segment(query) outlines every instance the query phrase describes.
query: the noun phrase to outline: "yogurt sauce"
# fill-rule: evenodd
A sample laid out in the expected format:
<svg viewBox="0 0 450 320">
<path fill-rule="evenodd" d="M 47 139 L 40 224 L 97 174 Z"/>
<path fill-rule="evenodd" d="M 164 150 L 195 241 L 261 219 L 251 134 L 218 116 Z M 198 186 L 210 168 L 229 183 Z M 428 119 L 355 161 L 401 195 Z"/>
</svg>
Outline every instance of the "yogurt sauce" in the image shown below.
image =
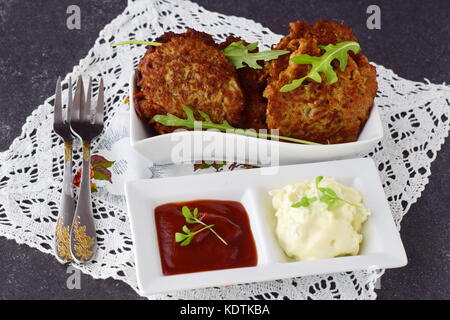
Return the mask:
<svg viewBox="0 0 450 320">
<path fill-rule="evenodd" d="M 363 238 L 361 231 L 364 223 L 371 212 L 364 206 L 362 196 L 356 189 L 345 186 L 339 183 L 333 178 L 325 177 L 318 183 L 315 179 L 287 185 L 281 189 L 270 191 L 272 198 L 272 204 L 275 210 L 276 222 L 276 234 L 280 245 L 286 254 L 293 259 L 303 261 L 349 255 L 357 255 Z M 324 195 L 323 188 L 331 188 L 341 200 L 329 206 Z M 296 203 L 298 207 L 291 206 Z"/>
</svg>

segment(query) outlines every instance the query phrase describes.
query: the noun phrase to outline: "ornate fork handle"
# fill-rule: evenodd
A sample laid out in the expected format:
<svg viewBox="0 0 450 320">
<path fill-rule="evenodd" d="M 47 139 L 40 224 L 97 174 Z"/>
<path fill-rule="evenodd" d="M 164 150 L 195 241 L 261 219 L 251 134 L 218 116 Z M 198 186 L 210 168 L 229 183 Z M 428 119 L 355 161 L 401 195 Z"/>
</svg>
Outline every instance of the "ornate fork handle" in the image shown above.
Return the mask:
<svg viewBox="0 0 450 320">
<path fill-rule="evenodd" d="M 73 195 L 72 180 L 72 142 L 67 140 L 64 144 L 64 166 L 63 183 L 61 201 L 57 223 L 55 242 L 55 251 L 57 259 L 62 263 L 66 263 L 71 260 L 70 243 L 70 231 L 75 211 L 75 204 Z"/>
<path fill-rule="evenodd" d="M 70 235 L 70 247 L 73 260 L 79 263 L 84 263 L 89 261 L 94 257 L 96 242 L 96 233 L 93 218 L 93 213 L 91 199 L 90 163 L 90 141 L 86 140 L 83 140 L 83 158 L 82 173 L 79 196 Z"/>
</svg>

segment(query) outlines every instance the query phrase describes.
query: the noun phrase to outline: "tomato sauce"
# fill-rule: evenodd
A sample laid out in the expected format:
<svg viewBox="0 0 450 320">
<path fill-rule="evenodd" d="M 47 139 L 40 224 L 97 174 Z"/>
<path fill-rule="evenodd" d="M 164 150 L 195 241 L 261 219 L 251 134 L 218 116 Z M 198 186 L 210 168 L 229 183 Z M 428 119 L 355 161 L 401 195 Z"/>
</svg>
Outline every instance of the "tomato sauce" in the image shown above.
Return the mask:
<svg viewBox="0 0 450 320">
<path fill-rule="evenodd" d="M 170 275 L 213 270 L 257 266 L 257 254 L 255 242 L 251 231 L 249 218 L 245 209 L 241 203 L 233 201 L 203 200 L 165 204 L 155 208 L 155 217 L 162 269 L 164 275 Z M 175 240 L 175 232 L 183 233 L 182 229 L 185 225 L 193 232 L 203 227 L 201 224 L 188 224 L 182 214 L 182 206 L 188 206 L 192 213 L 196 207 L 199 211 L 197 217 L 207 225 L 214 224 L 214 229 L 229 245 L 224 244 L 214 233 L 207 229 L 194 236 L 190 244 L 186 246 L 181 246 Z"/>
</svg>

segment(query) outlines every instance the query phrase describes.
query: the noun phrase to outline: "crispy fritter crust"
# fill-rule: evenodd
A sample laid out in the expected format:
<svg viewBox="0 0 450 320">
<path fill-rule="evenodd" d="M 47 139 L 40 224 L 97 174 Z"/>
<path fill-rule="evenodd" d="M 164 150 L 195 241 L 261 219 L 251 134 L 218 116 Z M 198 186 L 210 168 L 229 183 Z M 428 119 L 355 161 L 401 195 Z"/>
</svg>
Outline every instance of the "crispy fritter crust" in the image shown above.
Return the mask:
<svg viewBox="0 0 450 320">
<path fill-rule="evenodd" d="M 256 130 L 263 129 L 267 129 L 266 120 L 266 116 L 267 100 L 262 96 L 266 84 L 263 80 L 263 69 L 254 69 L 249 67 L 245 67 L 237 70 L 239 82 L 243 92 L 245 100 L 245 105 L 240 124 L 240 127 L 245 128 L 251 128 Z M 219 45 L 219 50 L 223 50 L 233 42 L 243 41 L 240 37 L 230 36 L 226 38 L 226 40 Z M 244 45 L 249 45 L 245 40 Z M 257 48 L 252 52 L 258 52 Z"/>
<path fill-rule="evenodd" d="M 356 141 L 360 132 L 368 118 L 377 91 L 376 70 L 362 53 L 356 54 L 349 52 L 348 64 L 344 72 L 340 71 L 339 64 L 335 61 L 334 69 L 337 73 L 339 81 L 329 86 L 324 76 L 321 84 L 314 81 L 305 81 L 302 86 L 292 91 L 284 93 L 279 91 L 281 87 L 297 79 L 305 76 L 310 69 L 310 65 L 299 65 L 289 61 L 291 57 L 302 54 L 308 54 L 314 56 L 319 56 L 324 53 L 318 46 L 338 43 L 344 41 L 357 41 L 350 28 L 338 23 L 322 20 L 312 25 L 298 21 L 290 24 L 290 34 L 281 39 L 272 49 L 292 51 L 291 55 L 284 55 L 265 64 L 265 77 L 267 81 L 267 86 L 264 92 L 264 97 L 268 99 L 267 112 L 267 124 L 270 129 L 279 129 L 282 135 L 323 143 L 340 143 Z"/>
<path fill-rule="evenodd" d="M 155 41 L 164 42 L 162 46 L 148 48 L 138 67 L 140 75 L 137 84 L 140 89 L 134 97 L 137 112 L 140 117 L 150 120 L 154 115 L 171 113 L 179 117 L 185 117 L 182 107 L 187 106 L 207 113 L 214 122 L 220 122 L 224 119 L 234 125 L 239 124 L 244 104 L 244 99 L 235 68 L 220 51 L 210 35 L 190 29 L 186 33 L 177 35 L 172 33 L 166 33 Z M 166 127 L 155 123 L 155 130 L 159 133 L 165 133 L 173 131 L 173 127 Z"/>
</svg>

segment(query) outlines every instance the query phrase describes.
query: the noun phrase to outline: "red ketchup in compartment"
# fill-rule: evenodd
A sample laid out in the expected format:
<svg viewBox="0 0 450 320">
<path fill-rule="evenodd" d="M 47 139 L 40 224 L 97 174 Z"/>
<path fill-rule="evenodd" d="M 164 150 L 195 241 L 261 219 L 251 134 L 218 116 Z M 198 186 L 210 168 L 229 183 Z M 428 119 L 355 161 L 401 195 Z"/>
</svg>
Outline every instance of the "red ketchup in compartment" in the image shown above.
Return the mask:
<svg viewBox="0 0 450 320">
<path fill-rule="evenodd" d="M 257 262 L 257 253 L 255 243 L 250 226 L 249 218 L 245 209 L 241 203 L 233 201 L 205 200 L 165 204 L 155 208 L 155 218 L 163 275 L 169 275 L 223 269 L 256 266 Z M 189 245 L 183 246 L 175 241 L 175 233 L 183 233 L 182 229 L 185 225 L 193 232 L 201 229 L 204 225 L 187 223 L 182 211 L 182 206 L 187 206 L 192 212 L 198 207 L 197 218 L 207 225 L 214 224 L 213 230 L 226 241 L 227 245 L 220 240 L 214 233 L 207 229 L 195 235 Z"/>
</svg>

